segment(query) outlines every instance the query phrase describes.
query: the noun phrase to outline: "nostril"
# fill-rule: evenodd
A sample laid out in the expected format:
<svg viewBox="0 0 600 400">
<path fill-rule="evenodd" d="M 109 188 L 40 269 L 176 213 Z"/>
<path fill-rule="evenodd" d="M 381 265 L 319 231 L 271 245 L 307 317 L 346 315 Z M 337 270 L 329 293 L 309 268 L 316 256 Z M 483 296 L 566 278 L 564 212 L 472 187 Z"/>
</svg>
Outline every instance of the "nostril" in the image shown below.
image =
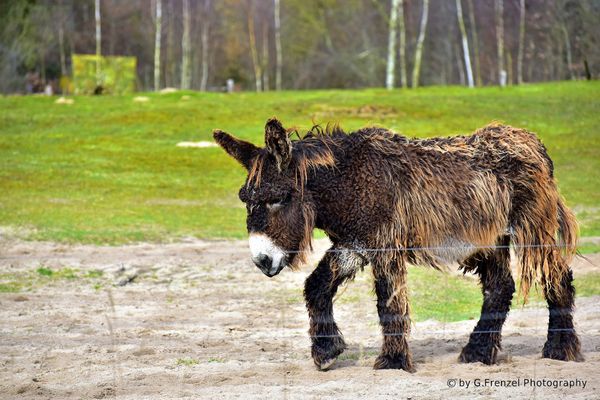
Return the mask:
<svg viewBox="0 0 600 400">
<path fill-rule="evenodd" d="M 272 260 L 270 256 L 266 255 L 261 255 L 260 260 L 261 265 L 266 269 L 270 269 L 271 268 Z"/>
<path fill-rule="evenodd" d="M 252 260 L 254 261 L 254 262 L 256 266 L 263 270 L 269 270 L 271 267 L 272 261 L 271 257 L 265 254 L 260 254 Z"/>
</svg>

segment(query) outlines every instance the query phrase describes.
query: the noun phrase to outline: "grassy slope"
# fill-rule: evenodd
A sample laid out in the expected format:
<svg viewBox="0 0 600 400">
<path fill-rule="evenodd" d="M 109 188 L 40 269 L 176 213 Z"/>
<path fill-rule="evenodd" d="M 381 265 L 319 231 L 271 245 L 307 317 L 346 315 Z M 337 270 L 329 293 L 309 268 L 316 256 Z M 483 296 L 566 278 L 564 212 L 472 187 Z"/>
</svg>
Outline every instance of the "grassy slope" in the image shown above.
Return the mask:
<svg viewBox="0 0 600 400">
<path fill-rule="evenodd" d="M 554 160 L 560 188 L 569 205 L 576 208 L 584 235 L 600 236 L 600 192 L 599 188 L 600 152 L 597 118 L 600 83 L 576 82 L 472 90 L 452 87 L 387 92 L 379 89 L 352 91 L 309 91 L 305 92 L 218 94 L 188 93 L 190 100 L 181 100 L 182 93 L 164 95 L 149 94 L 149 103 L 135 103 L 132 97 L 75 97 L 73 106 L 54 104 L 54 98 L 36 97 L 0 97 L 0 226 L 25 227 L 28 238 L 91 243 L 119 243 L 144 240 L 161 241 L 187 235 L 209 238 L 218 237 L 240 238 L 245 235 L 244 219 L 245 211 L 237 197 L 237 192 L 244 179 L 244 172 L 218 148 L 200 149 L 175 147 L 179 141 L 211 140 L 211 130 L 218 127 L 257 143 L 262 143 L 262 128 L 267 118 L 275 114 L 289 126 L 307 129 L 312 119 L 320 123 L 339 121 L 347 131 L 371 124 L 383 125 L 409 136 L 427 136 L 466 133 L 495 120 L 530 129 L 540 135 Z"/>
</svg>

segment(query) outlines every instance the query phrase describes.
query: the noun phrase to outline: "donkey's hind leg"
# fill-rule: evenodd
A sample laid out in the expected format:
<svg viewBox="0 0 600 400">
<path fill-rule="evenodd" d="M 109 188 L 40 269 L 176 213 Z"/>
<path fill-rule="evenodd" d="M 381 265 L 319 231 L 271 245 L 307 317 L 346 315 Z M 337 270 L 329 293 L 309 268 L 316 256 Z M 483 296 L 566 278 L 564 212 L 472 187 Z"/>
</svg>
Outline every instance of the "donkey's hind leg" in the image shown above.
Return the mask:
<svg viewBox="0 0 600 400">
<path fill-rule="evenodd" d="M 374 368 L 379 369 L 401 369 L 411 372 L 415 372 L 412 362 L 412 358 L 407 341 L 410 328 L 409 306 L 407 294 L 407 271 L 404 263 L 400 256 L 395 255 L 389 260 L 384 259 L 373 262 L 373 270 L 375 281 L 375 289 L 377 297 L 377 308 L 383 335 L 383 343 L 381 353 L 376 360 Z"/>
<path fill-rule="evenodd" d="M 553 271 L 564 271 L 561 278 L 558 282 L 552 283 L 551 277 L 544 277 L 544 294 L 547 301 L 549 312 L 549 321 L 547 339 L 543 349 L 543 357 L 553 359 L 567 361 L 584 361 L 580 348 L 580 342 L 573 325 L 573 314 L 575 290 L 572 283 L 573 279 L 572 270 L 566 266 L 563 268 L 558 268 Z M 555 250 L 551 255 L 551 261 L 563 263 L 562 257 Z"/>
<path fill-rule="evenodd" d="M 509 237 L 505 236 L 498 241 L 499 247 L 495 249 L 493 253 L 477 253 L 462 263 L 466 271 L 475 271 L 480 277 L 484 299 L 480 319 L 470 336 L 468 344 L 464 347 L 459 357 L 460 362 L 481 362 L 488 365 L 495 364 L 498 352 L 501 348 L 501 330 L 509 311 L 515 287 L 510 268 Z"/>
<path fill-rule="evenodd" d="M 304 295 L 309 315 L 310 323 L 309 333 L 311 337 L 312 347 L 311 352 L 315 365 L 320 369 L 327 369 L 332 365 L 338 355 L 345 351 L 346 345 L 333 317 L 333 299 L 340 284 L 353 275 L 353 273 L 342 273 L 336 265 L 337 257 L 334 253 L 328 252 L 319 263 L 317 267 L 305 281 Z"/>
</svg>

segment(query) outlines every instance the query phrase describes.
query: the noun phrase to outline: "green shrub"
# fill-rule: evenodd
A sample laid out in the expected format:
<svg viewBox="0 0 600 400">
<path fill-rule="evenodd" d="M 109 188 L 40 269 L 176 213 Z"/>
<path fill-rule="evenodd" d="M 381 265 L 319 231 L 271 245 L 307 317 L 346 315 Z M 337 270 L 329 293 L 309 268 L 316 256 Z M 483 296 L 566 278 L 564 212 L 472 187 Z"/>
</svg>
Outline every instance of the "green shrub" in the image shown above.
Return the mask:
<svg viewBox="0 0 600 400">
<path fill-rule="evenodd" d="M 102 86 L 104 94 L 124 94 L 133 92 L 135 90 L 136 74 L 136 57 L 101 56 L 100 69 L 100 73 L 98 77 L 96 75 L 96 65 L 97 57 L 94 55 L 79 55 L 75 54 L 72 56 L 73 70 L 73 83 L 75 94 L 93 94 L 97 86 Z"/>
</svg>

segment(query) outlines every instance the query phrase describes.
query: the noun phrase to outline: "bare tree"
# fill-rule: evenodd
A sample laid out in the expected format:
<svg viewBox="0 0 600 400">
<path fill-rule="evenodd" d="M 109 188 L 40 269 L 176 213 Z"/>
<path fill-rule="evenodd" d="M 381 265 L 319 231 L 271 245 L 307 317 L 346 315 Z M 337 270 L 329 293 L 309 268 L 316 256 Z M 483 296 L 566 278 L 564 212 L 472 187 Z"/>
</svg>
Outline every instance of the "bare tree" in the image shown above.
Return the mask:
<svg viewBox="0 0 600 400">
<path fill-rule="evenodd" d="M 191 25 L 190 4 L 190 0 L 183 0 L 183 24 L 182 47 L 182 55 L 181 78 L 181 89 L 190 89 L 191 77 L 191 52 L 190 35 Z"/>
<path fill-rule="evenodd" d="M 517 68 L 517 83 L 522 85 L 523 81 L 523 76 L 522 71 L 524 51 L 525 27 L 525 0 L 520 0 L 519 17 L 519 41 L 518 45 Z"/>
<path fill-rule="evenodd" d="M 59 52 L 61 72 L 61 76 L 66 76 L 67 74 L 66 60 L 66 56 L 64 40 L 64 15 L 61 11 L 61 18 L 59 24 L 58 30 Z"/>
<path fill-rule="evenodd" d="M 254 72 L 255 80 L 255 87 L 257 92 L 262 92 L 262 84 L 261 75 L 262 77 L 261 65 L 258 56 L 256 45 L 256 41 L 254 23 L 254 9 L 252 0 L 248 1 L 249 6 L 247 12 L 247 22 L 248 27 L 249 41 L 250 49 Z"/>
<path fill-rule="evenodd" d="M 262 56 L 261 65 L 263 84 L 263 91 L 269 91 L 270 89 L 269 74 L 269 70 L 268 66 L 269 62 L 269 57 L 268 34 L 268 24 L 264 23 L 263 25 L 262 46 Z"/>
<path fill-rule="evenodd" d="M 462 76 L 465 86 L 470 82 L 469 63 L 475 85 L 565 79 L 599 75 L 600 47 L 596 43 L 600 33 L 598 0 L 556 0 L 551 2 L 539 0 L 460 0 L 460 16 L 456 1 L 390 0 L 259 0 L 194 0 L 35 0 L 0 0 L 0 91 L 22 91 L 25 76 L 30 70 L 51 79 L 70 73 L 70 52 L 90 51 L 92 55 L 92 84 L 106 85 L 106 54 L 135 55 L 140 90 L 159 90 L 167 86 L 203 89 L 233 77 L 240 88 L 255 91 L 256 75 L 260 78 L 259 89 L 359 88 L 380 85 L 399 87 L 435 84 L 457 84 Z M 156 25 L 157 7 L 162 13 L 160 24 Z M 249 5 L 253 26 L 247 27 Z M 255 46 L 254 61 L 249 41 Z M 396 23 L 390 20 L 394 9 Z M 94 54 L 100 54 L 98 65 Z"/>
<path fill-rule="evenodd" d="M 573 61 L 572 60 L 572 53 L 570 40 L 568 30 L 563 20 L 562 25 L 562 27 L 561 27 L 564 35 L 567 64 L 567 68 L 569 73 L 569 78 L 574 80 L 574 76 L 572 66 Z"/>
<path fill-rule="evenodd" d="M 394 86 L 395 74 L 396 47 L 397 25 L 397 18 L 398 0 L 391 0 L 391 6 L 389 22 L 387 66 L 386 71 L 386 87 L 388 90 L 392 90 Z"/>
<path fill-rule="evenodd" d="M 275 37 L 276 59 L 276 90 L 280 91 L 282 88 L 282 56 L 281 37 L 280 6 L 280 0 L 274 0 L 274 19 Z"/>
<path fill-rule="evenodd" d="M 161 60 L 161 36 L 162 14 L 162 0 L 156 0 L 155 28 L 154 68 L 154 88 L 157 92 L 160 88 L 160 82 Z"/>
<path fill-rule="evenodd" d="M 100 4 L 100 0 L 95 0 L 95 26 L 96 32 L 95 36 L 96 38 L 96 85 L 100 87 L 102 83 L 101 74 L 101 19 Z"/>
<path fill-rule="evenodd" d="M 61 23 L 58 30 L 58 34 L 60 57 L 61 74 L 62 76 L 66 76 L 67 75 L 66 64 L 66 58 L 64 42 L 64 29 Z"/>
<path fill-rule="evenodd" d="M 473 0 L 467 0 L 468 7 L 469 11 L 469 21 L 471 28 L 471 35 L 473 43 L 473 56 L 475 67 L 475 81 L 477 86 L 481 86 L 482 84 L 480 64 L 479 53 L 479 42 L 476 22 L 474 9 L 473 4 Z"/>
<path fill-rule="evenodd" d="M 207 91 L 209 59 L 208 61 L 209 47 L 209 36 L 210 20 L 211 0 L 205 0 L 204 6 L 204 18 L 202 28 L 201 38 L 202 46 L 201 52 L 202 58 L 202 66 L 201 85 L 200 87 L 201 91 Z"/>
<path fill-rule="evenodd" d="M 503 4 L 503 0 L 495 0 L 495 14 L 496 28 L 497 50 L 498 76 L 498 81 L 500 86 L 505 86 L 506 82 L 506 71 L 504 65 L 504 39 Z"/>
<path fill-rule="evenodd" d="M 164 15 L 164 23 L 166 31 L 165 56 L 162 63 L 164 64 L 164 77 L 165 87 L 176 87 L 176 71 L 177 63 L 174 56 L 175 48 L 175 34 L 174 30 L 176 22 L 176 18 L 174 10 L 174 2 L 166 0 L 165 4 L 166 8 Z"/>
<path fill-rule="evenodd" d="M 413 67 L 412 80 L 412 87 L 414 88 L 418 87 L 419 83 L 419 79 L 421 66 L 422 55 L 428 19 L 429 0 L 423 0 L 423 8 L 421 16 L 420 29 L 416 47 L 415 55 L 415 59 Z"/>
<path fill-rule="evenodd" d="M 406 33 L 404 17 L 404 0 L 399 0 L 398 9 L 399 31 L 400 40 L 399 47 L 400 63 L 401 83 L 402 87 L 406 88 L 408 84 L 407 81 L 406 55 Z"/>
<path fill-rule="evenodd" d="M 461 0 L 456 0 L 457 13 L 458 19 L 458 23 L 462 39 L 462 45 L 464 58 L 465 68 L 466 68 L 468 87 L 473 88 L 474 86 L 473 75 L 471 63 L 467 36 L 463 18 Z"/>
</svg>

